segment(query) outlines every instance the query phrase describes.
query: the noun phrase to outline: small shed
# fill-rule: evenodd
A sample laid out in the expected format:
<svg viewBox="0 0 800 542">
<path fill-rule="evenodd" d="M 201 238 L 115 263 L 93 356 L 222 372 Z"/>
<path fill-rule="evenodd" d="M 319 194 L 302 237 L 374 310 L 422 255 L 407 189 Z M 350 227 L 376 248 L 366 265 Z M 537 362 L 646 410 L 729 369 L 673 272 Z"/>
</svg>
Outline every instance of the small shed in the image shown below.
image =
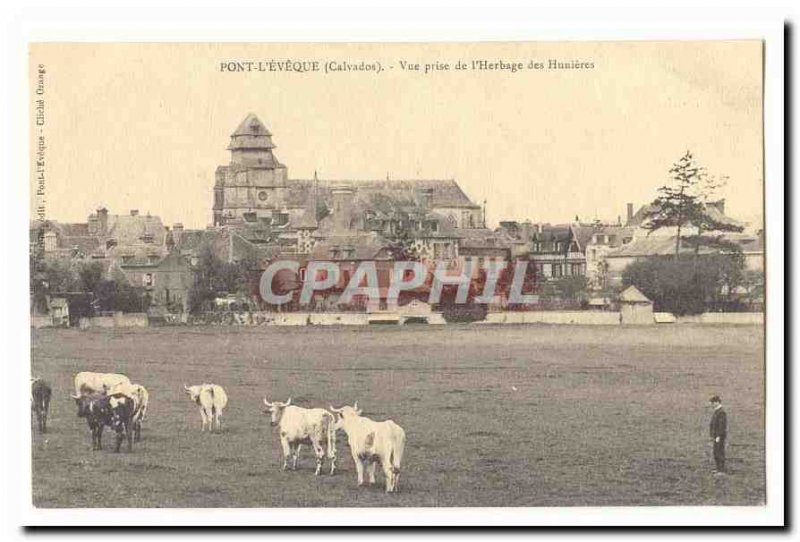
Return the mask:
<svg viewBox="0 0 800 542">
<path fill-rule="evenodd" d="M 69 326 L 69 305 L 67 299 L 62 297 L 54 297 L 49 300 L 49 310 L 52 320 L 53 325 L 58 327 L 63 326 Z"/>
<path fill-rule="evenodd" d="M 653 302 L 634 286 L 630 286 L 620 294 L 619 299 L 621 318 L 621 323 L 626 324 L 654 324 Z"/>
</svg>

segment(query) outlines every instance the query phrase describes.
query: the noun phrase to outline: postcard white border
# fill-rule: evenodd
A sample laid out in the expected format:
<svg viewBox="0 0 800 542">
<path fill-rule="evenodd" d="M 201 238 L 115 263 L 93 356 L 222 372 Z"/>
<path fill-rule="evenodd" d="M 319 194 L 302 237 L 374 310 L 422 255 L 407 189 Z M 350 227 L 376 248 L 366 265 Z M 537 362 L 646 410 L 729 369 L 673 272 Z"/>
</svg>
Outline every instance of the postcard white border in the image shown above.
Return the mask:
<svg viewBox="0 0 800 542">
<path fill-rule="evenodd" d="M 784 420 L 784 258 L 783 13 L 759 7 L 713 9 L 685 1 L 643 12 L 631 6 L 614 7 L 576 1 L 558 8 L 504 8 L 497 3 L 419 7 L 423 4 L 408 1 L 392 12 L 376 11 L 371 3 L 345 9 L 315 2 L 316 7 L 260 8 L 249 2 L 248 17 L 229 17 L 200 3 L 190 9 L 149 1 L 111 11 L 99 6 L 32 8 L 11 15 L 6 45 L 9 50 L 4 104 L 11 121 L 4 131 L 3 162 L 9 165 L 6 240 L 13 249 L 14 261 L 27 262 L 28 193 L 28 142 L 27 43 L 33 41 L 170 41 L 174 42 L 253 41 L 297 42 L 352 41 L 477 41 L 743 39 L 765 39 L 765 162 L 768 300 L 767 365 L 767 505 L 763 507 L 470 508 L 314 509 L 315 525 L 541 525 L 782 525 L 784 502 L 783 434 Z M 9 262 L 2 271 L 5 285 L 15 285 L 3 316 L 7 374 L 10 392 L 4 399 L 8 418 L 2 455 L 9 474 L 5 495 L 12 525 L 308 525 L 308 509 L 91 509 L 41 510 L 31 507 L 28 398 L 25 388 L 30 351 L 30 331 L 23 315 L 28 313 L 27 267 Z M 229 1 L 227 13 L 244 13 Z M 691 19 L 675 15 L 688 12 Z"/>
</svg>

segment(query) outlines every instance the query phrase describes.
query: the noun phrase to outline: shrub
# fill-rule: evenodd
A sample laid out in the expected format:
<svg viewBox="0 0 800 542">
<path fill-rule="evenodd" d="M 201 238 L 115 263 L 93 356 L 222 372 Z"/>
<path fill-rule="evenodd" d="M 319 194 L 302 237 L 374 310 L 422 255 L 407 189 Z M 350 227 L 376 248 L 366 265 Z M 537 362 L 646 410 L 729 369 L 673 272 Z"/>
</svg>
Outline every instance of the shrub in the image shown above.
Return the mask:
<svg viewBox="0 0 800 542">
<path fill-rule="evenodd" d="M 740 254 L 733 254 L 712 254 L 677 258 L 671 257 L 654 257 L 632 263 L 623 271 L 622 280 L 624 286 L 634 285 L 646 296 L 654 301 L 654 310 L 661 312 L 670 312 L 677 315 L 702 313 L 710 307 L 720 307 L 735 301 L 731 294 L 743 279 L 743 260 Z"/>
</svg>

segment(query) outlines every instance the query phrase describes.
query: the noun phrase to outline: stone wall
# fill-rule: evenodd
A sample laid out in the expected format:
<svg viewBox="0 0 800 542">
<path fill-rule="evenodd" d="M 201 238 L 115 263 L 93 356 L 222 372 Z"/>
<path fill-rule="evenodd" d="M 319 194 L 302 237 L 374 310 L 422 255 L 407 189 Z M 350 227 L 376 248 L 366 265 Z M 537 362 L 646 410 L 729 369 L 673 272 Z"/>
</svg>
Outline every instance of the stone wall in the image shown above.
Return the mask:
<svg viewBox="0 0 800 542">
<path fill-rule="evenodd" d="M 697 315 L 689 315 L 681 316 L 676 319 L 678 323 L 703 324 L 727 324 L 750 325 L 764 325 L 764 313 L 760 312 L 750 313 L 739 313 L 731 312 L 721 313 L 705 313 Z"/>
<path fill-rule="evenodd" d="M 521 311 L 517 312 L 489 313 L 483 323 L 490 324 L 568 324 L 591 325 L 618 325 L 620 321 L 620 313 L 603 311 Z"/>
</svg>

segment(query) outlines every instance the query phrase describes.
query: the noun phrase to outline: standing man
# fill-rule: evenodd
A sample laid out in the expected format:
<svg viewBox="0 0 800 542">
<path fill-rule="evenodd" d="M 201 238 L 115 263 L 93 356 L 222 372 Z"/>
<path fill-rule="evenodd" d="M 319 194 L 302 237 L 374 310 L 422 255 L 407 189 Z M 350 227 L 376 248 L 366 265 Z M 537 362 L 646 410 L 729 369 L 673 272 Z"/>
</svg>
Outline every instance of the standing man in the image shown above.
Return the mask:
<svg viewBox="0 0 800 542">
<path fill-rule="evenodd" d="M 709 402 L 713 409 L 710 425 L 710 434 L 713 444 L 713 454 L 716 467 L 713 474 L 723 474 L 726 472 L 725 467 L 725 442 L 727 434 L 727 416 L 722 406 L 721 399 L 717 394 L 710 398 Z"/>
</svg>

